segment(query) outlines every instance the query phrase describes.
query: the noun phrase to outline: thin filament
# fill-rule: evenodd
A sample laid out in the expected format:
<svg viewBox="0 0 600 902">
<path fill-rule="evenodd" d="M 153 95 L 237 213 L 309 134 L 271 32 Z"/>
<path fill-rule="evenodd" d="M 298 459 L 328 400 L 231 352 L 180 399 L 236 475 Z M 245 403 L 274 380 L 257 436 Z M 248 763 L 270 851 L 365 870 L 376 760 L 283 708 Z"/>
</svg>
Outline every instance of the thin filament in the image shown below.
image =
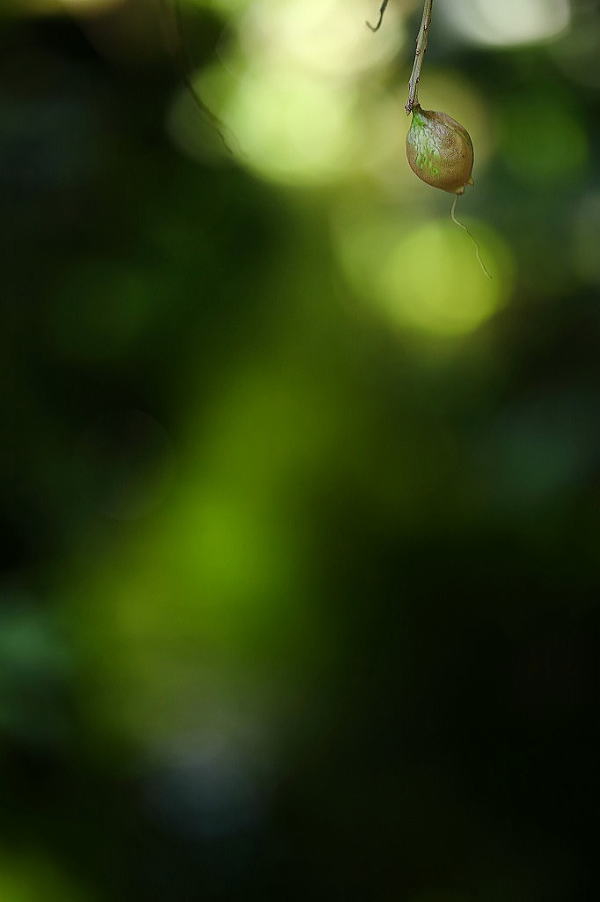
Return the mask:
<svg viewBox="0 0 600 902">
<path fill-rule="evenodd" d="M 185 32 L 179 0 L 161 0 L 165 17 L 164 20 L 171 54 L 179 65 L 181 78 L 196 107 L 203 118 L 209 121 L 219 137 L 224 148 L 232 156 L 233 152 L 225 133 L 225 128 L 223 124 L 201 99 L 193 83 L 190 73 L 193 68 L 190 51 L 185 38 Z"/>
<path fill-rule="evenodd" d="M 479 244 L 473 236 L 467 226 L 458 220 L 455 214 L 456 206 L 458 201 L 459 195 L 457 194 L 454 199 L 451 210 L 451 219 L 458 227 L 466 233 L 472 242 L 475 248 L 476 256 L 478 262 L 483 272 L 488 279 L 492 280 L 492 276 L 482 260 Z"/>
</svg>

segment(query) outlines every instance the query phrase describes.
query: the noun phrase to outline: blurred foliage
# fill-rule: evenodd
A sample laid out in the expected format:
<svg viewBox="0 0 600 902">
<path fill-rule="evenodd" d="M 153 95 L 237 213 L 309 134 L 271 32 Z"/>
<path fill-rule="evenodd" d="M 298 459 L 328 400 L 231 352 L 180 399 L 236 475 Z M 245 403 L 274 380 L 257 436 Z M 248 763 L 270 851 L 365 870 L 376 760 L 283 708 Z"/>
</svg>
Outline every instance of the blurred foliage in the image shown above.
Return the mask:
<svg viewBox="0 0 600 902">
<path fill-rule="evenodd" d="M 383 30 L 374 36 L 363 25 L 376 14 L 377 0 L 191 0 L 181 7 L 139 0 L 9 0 L 0 11 L 0 152 L 2 287 L 1 599 L 0 604 L 0 900 L 14 902 L 130 900 L 369 899 L 414 902 L 542 902 L 593 898 L 598 755 L 600 476 L 599 234 L 600 226 L 600 9 L 590 0 L 438 0 L 421 90 L 422 104 L 457 117 L 474 136 L 477 182 L 458 205 L 494 277 L 486 281 L 467 239 L 450 221 L 450 198 L 419 183 L 404 161 L 405 95 L 419 11 L 415 0 L 392 0 Z"/>
</svg>

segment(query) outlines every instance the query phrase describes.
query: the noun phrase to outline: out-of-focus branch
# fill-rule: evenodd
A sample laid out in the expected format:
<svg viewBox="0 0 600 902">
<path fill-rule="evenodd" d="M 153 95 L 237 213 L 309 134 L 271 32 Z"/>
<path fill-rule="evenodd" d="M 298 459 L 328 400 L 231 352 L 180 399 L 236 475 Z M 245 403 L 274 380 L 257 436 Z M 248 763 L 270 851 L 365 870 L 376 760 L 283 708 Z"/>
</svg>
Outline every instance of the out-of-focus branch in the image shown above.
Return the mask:
<svg viewBox="0 0 600 902">
<path fill-rule="evenodd" d="M 367 20 L 366 25 L 374 32 L 378 31 L 381 26 L 389 1 L 390 0 L 383 0 L 379 12 L 379 17 L 378 22 L 374 25 L 370 24 Z"/>
</svg>

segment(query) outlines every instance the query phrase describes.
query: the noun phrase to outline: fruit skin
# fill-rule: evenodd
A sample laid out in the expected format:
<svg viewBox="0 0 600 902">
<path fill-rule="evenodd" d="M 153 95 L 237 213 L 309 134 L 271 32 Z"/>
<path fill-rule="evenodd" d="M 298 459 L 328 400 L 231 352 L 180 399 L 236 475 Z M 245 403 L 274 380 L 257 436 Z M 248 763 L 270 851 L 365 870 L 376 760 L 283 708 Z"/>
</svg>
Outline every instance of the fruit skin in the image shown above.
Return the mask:
<svg viewBox="0 0 600 902">
<path fill-rule="evenodd" d="M 474 159 L 473 145 L 469 134 L 463 126 L 445 113 L 424 110 L 416 103 L 412 111 L 413 115 L 411 127 L 408 133 L 406 143 L 407 158 L 411 168 L 420 179 L 436 188 L 455 194 L 463 194 L 466 185 L 474 183 L 471 177 Z"/>
</svg>

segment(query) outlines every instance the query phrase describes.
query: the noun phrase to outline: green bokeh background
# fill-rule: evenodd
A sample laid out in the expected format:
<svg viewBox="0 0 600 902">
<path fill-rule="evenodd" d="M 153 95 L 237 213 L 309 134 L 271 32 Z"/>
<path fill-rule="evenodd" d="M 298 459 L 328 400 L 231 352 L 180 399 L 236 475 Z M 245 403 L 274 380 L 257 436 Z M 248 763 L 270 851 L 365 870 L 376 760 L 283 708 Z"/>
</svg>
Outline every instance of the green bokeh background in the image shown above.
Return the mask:
<svg viewBox="0 0 600 902">
<path fill-rule="evenodd" d="M 462 31 L 448 0 L 439 0 L 422 85 L 422 103 L 458 118 L 474 136 L 477 183 L 458 206 L 494 276 L 487 282 L 466 236 L 449 222 L 450 198 L 416 181 L 404 161 L 405 97 L 419 4 L 397 0 L 377 37 L 363 27 L 378 4 L 299 1 L 183 3 L 180 29 L 169 5 L 11 0 L 0 18 L 1 401 L 4 427 L 0 451 L 0 900 L 6 902 L 102 902 L 106 900 L 398 900 L 404 902 L 549 902 L 595 898 L 600 636 L 600 57 L 598 4 L 547 0 L 523 5 L 523 26 L 541 30 L 508 39 L 487 23 L 486 38 Z M 224 128 L 228 151 L 183 84 L 182 67 Z M 541 27 L 562 10 L 571 15 L 554 33 Z M 485 25 L 486 3 L 473 1 L 473 12 Z"/>
</svg>

